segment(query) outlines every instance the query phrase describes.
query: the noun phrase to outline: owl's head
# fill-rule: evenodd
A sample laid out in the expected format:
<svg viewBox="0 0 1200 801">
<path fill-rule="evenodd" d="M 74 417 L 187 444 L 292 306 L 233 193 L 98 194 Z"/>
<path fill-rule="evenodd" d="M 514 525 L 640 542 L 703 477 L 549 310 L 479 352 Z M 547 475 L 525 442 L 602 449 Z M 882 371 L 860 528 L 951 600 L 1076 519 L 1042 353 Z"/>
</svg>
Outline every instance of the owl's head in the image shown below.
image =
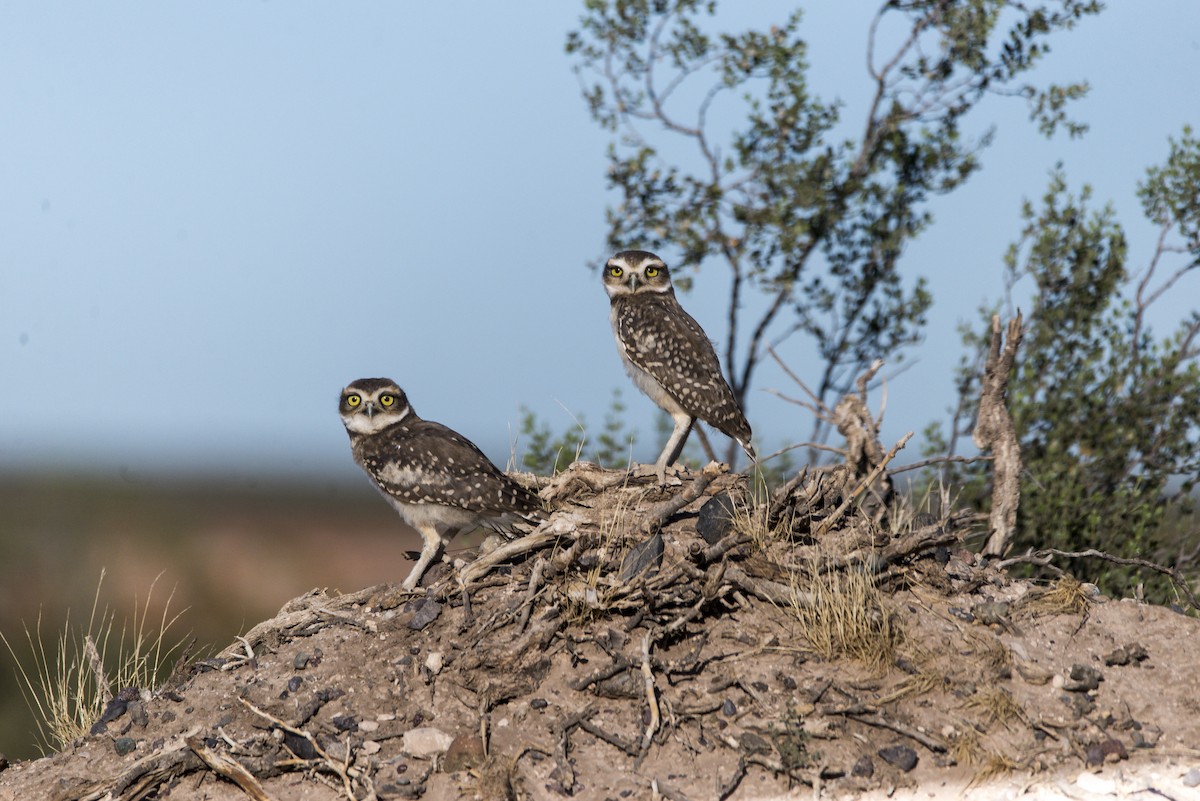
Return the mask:
<svg viewBox="0 0 1200 801">
<path fill-rule="evenodd" d="M 347 430 L 355 434 L 373 434 L 401 421 L 412 412 L 404 391 L 392 380 L 384 378 L 366 378 L 356 380 L 342 390 L 339 405 L 340 416 Z"/>
<path fill-rule="evenodd" d="M 608 260 L 603 269 L 603 280 L 605 289 L 610 298 L 645 293 L 662 293 L 673 294 L 673 288 L 667 266 L 658 256 L 645 251 L 631 250 L 617 253 Z"/>
</svg>

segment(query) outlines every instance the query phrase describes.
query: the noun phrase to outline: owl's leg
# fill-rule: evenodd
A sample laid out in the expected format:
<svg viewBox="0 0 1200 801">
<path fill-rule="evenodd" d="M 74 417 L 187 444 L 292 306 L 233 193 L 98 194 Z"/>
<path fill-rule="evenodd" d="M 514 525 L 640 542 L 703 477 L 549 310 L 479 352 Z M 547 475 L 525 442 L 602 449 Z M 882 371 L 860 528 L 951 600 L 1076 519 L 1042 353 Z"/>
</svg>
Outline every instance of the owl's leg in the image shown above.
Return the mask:
<svg viewBox="0 0 1200 801">
<path fill-rule="evenodd" d="M 444 542 L 434 525 L 427 524 L 417 527 L 424 541 L 423 547 L 419 558 L 408 576 L 401 585 L 404 589 L 411 590 L 416 587 L 430 563 L 440 555 Z"/>
<path fill-rule="evenodd" d="M 680 454 L 695 422 L 695 418 L 685 413 L 680 413 L 671 414 L 675 424 L 674 430 L 656 464 L 656 472 L 660 487 L 666 485 L 666 469 L 676 461 Z"/>
</svg>

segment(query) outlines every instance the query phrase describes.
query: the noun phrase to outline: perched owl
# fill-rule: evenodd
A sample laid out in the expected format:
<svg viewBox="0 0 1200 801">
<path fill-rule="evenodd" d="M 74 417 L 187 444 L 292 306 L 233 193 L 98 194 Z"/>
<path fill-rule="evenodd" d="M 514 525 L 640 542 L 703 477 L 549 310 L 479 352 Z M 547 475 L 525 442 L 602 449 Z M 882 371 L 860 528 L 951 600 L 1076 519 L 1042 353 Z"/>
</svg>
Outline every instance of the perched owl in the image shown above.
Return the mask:
<svg viewBox="0 0 1200 801">
<path fill-rule="evenodd" d="M 611 301 L 611 321 L 619 354 L 635 384 L 674 419 L 674 430 L 656 464 L 659 484 L 666 484 L 666 469 L 676 460 L 696 419 L 702 420 L 737 441 L 752 460 L 756 457 L 751 446 L 751 429 L 723 375 L 713 346 L 700 326 L 678 303 L 666 264 L 652 253 L 637 250 L 619 252 L 606 262 L 603 273 L 604 286 Z"/>
<path fill-rule="evenodd" d="M 425 542 L 421 555 L 402 586 L 413 590 L 431 562 L 439 556 L 446 542 L 458 532 L 482 526 L 505 532 L 518 520 L 536 524 L 543 518 L 539 499 L 500 471 L 473 443 L 444 425 L 417 417 L 404 392 L 391 379 L 364 378 L 353 382 L 341 392 L 339 410 L 350 439 L 353 457 L 404 520 L 420 532 Z"/>
</svg>

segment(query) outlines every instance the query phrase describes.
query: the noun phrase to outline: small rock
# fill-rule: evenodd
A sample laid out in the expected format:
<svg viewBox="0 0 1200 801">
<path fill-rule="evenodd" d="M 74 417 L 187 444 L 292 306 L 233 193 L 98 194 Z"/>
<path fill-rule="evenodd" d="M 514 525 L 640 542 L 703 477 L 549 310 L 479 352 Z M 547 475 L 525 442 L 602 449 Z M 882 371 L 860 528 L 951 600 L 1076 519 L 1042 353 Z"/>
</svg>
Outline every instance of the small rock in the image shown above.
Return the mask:
<svg viewBox="0 0 1200 801">
<path fill-rule="evenodd" d="M 335 715 L 331 721 L 335 727 L 340 732 L 352 732 L 358 730 L 358 720 L 352 716 L 339 715 Z"/>
<path fill-rule="evenodd" d="M 1200 786 L 1200 768 L 1194 768 L 1182 777 L 1182 782 L 1185 787 L 1191 788 Z"/>
<path fill-rule="evenodd" d="M 434 727 L 418 727 L 405 732 L 402 739 L 402 751 L 412 756 L 426 758 L 445 753 L 455 738 L 447 733 Z"/>
<path fill-rule="evenodd" d="M 1068 696 L 1063 696 L 1062 700 L 1070 706 L 1076 718 L 1080 718 L 1090 714 L 1096 710 L 1096 703 L 1086 694 L 1078 693 Z"/>
<path fill-rule="evenodd" d="M 6 755 L 2 752 L 0 752 L 0 771 L 4 770 L 8 767 L 9 763 Z"/>
<path fill-rule="evenodd" d="M 143 703 L 140 701 L 131 701 L 128 703 L 127 710 L 134 725 L 140 728 L 144 728 L 148 725 L 149 719 Z"/>
<path fill-rule="evenodd" d="M 698 514 L 696 525 L 696 530 L 709 545 L 715 544 L 725 537 L 732 529 L 734 517 L 734 504 L 728 493 L 722 493 L 714 496 L 702 506 Z"/>
<path fill-rule="evenodd" d="M 957 607 L 948 607 L 947 611 L 953 616 L 968 623 L 974 622 L 975 616 L 970 611 Z"/>
<path fill-rule="evenodd" d="M 283 742 L 286 747 L 299 758 L 308 760 L 317 758 L 317 753 L 313 744 L 306 738 L 288 731 L 283 732 Z"/>
<path fill-rule="evenodd" d="M 405 611 L 416 611 L 407 626 L 412 630 L 421 631 L 438 618 L 442 609 L 442 605 L 428 597 L 415 599 L 405 606 Z"/>
<path fill-rule="evenodd" d="M 1158 743 L 1163 733 L 1162 729 L 1155 725 L 1151 724 L 1143 724 L 1139 730 L 1135 730 L 1132 734 L 1133 745 L 1138 748 L 1154 748 Z"/>
<path fill-rule="evenodd" d="M 365 740 L 362 745 L 362 752 L 368 755 L 373 755 L 380 752 L 379 751 L 383 748 L 379 742 L 372 740 Z"/>
<path fill-rule="evenodd" d="M 298 676 L 293 676 L 288 680 L 287 688 L 289 692 L 295 692 L 299 689 L 303 682 L 302 678 Z"/>
<path fill-rule="evenodd" d="M 873 761 L 869 755 L 862 755 L 855 763 L 851 771 L 852 776 L 868 778 L 872 777 L 874 773 L 874 766 Z"/>
<path fill-rule="evenodd" d="M 916 766 L 918 759 L 916 752 L 911 748 L 905 745 L 899 744 L 886 748 L 880 749 L 877 753 L 881 758 L 905 772 L 911 771 Z"/>
<path fill-rule="evenodd" d="M 1104 762 L 1113 763 L 1123 760 L 1128 759 L 1128 753 L 1123 743 L 1119 739 L 1112 738 L 1101 743 L 1100 747 Z"/>
<path fill-rule="evenodd" d="M 113 740 L 114 749 L 118 755 L 124 756 L 136 749 L 136 742 L 133 738 L 127 737 L 118 737 Z"/>
<path fill-rule="evenodd" d="M 737 708 L 734 702 L 730 699 L 725 699 L 721 708 L 723 714 L 728 717 L 734 716 L 737 712 Z"/>
<path fill-rule="evenodd" d="M 1090 772 L 1091 771 L 1085 771 L 1078 776 L 1074 784 L 1085 792 L 1099 796 L 1104 796 L 1115 795 L 1117 788 L 1116 781 L 1111 779 L 1107 779 Z"/>
<path fill-rule="evenodd" d="M 438 651 L 434 651 L 429 653 L 425 661 L 425 667 L 434 675 L 440 673 L 444 664 L 444 655 Z"/>
<path fill-rule="evenodd" d="M 539 710 L 545 709 L 548 705 L 548 701 L 543 698 L 535 698 L 530 701 L 530 706 L 532 709 Z"/>
<path fill-rule="evenodd" d="M 480 736 L 461 734 L 453 739 L 446 751 L 443 763 L 444 772 L 451 773 L 472 769 L 481 766 L 486 758 L 483 743 Z"/>
<path fill-rule="evenodd" d="M 749 754 L 762 753 L 769 753 L 771 750 L 771 745 L 763 737 L 753 732 L 747 731 L 742 733 L 739 739 L 742 750 Z"/>
<path fill-rule="evenodd" d="M 793 677 L 786 675 L 782 675 L 780 680 L 785 690 L 790 691 L 795 691 L 798 685 L 796 681 Z"/>
<path fill-rule="evenodd" d="M 619 581 L 624 582 L 630 582 L 642 575 L 648 578 L 655 574 L 662 563 L 665 548 L 661 530 L 656 530 L 650 538 L 633 546 L 626 554 L 622 561 L 619 572 Z"/>
<path fill-rule="evenodd" d="M 376 721 L 370 720 L 366 720 L 358 722 L 358 731 L 365 733 L 369 733 L 378 730 L 380 724 Z"/>
<path fill-rule="evenodd" d="M 297 670 L 303 670 L 307 668 L 312 659 L 312 655 L 306 652 L 300 652 L 293 658 L 293 667 Z"/>
<path fill-rule="evenodd" d="M 1070 692 L 1087 692 L 1098 688 L 1103 676 L 1099 670 L 1090 666 L 1076 663 L 1071 666 L 1068 678 L 1062 688 Z"/>
<path fill-rule="evenodd" d="M 1136 666 L 1148 658 L 1148 653 L 1144 647 L 1136 643 L 1131 643 L 1116 649 L 1105 656 L 1104 660 L 1105 666 L 1126 666 L 1132 664 Z"/>
</svg>

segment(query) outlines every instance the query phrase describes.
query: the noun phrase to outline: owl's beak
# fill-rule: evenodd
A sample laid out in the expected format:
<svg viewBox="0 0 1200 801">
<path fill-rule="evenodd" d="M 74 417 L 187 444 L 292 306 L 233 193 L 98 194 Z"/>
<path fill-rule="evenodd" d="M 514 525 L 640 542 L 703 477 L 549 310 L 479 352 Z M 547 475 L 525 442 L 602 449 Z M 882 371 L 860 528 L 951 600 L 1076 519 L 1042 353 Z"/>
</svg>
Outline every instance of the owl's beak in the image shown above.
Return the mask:
<svg viewBox="0 0 1200 801">
<path fill-rule="evenodd" d="M 632 290 L 636 290 L 639 282 L 638 274 L 632 274 L 630 277 L 630 285 Z"/>
<path fill-rule="evenodd" d="M 367 415 L 369 420 L 373 419 L 373 415 L 375 412 L 375 407 L 373 401 L 367 401 L 364 410 Z"/>
</svg>

